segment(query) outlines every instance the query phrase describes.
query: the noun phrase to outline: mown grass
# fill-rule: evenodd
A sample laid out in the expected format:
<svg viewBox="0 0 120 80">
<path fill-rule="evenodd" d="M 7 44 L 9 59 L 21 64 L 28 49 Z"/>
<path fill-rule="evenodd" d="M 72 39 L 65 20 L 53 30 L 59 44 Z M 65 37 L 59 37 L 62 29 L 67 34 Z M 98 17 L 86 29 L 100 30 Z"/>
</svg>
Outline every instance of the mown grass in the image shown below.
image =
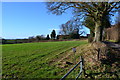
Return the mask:
<svg viewBox="0 0 120 80">
<path fill-rule="evenodd" d="M 53 63 L 55 64 L 50 65 L 50 61 L 54 59 L 55 58 L 59 58 L 59 54 L 60 55 L 62 54 L 64 57 L 66 54 L 65 52 L 69 50 L 73 47 L 86 44 L 88 42 L 86 41 L 64 41 L 60 42 L 45 42 L 33 43 L 15 44 L 10 44 L 2 45 L 2 77 L 5 78 L 60 78 L 64 75 L 61 75 L 67 72 L 67 70 L 60 68 L 56 66 L 57 61 L 55 62 Z"/>
</svg>

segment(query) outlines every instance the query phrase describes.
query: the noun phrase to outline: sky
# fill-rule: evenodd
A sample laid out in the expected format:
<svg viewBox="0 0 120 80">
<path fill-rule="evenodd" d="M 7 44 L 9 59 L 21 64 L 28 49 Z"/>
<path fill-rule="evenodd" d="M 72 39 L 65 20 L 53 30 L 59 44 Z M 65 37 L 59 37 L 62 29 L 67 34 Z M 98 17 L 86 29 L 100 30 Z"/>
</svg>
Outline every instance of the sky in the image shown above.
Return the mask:
<svg viewBox="0 0 120 80">
<path fill-rule="evenodd" d="M 31 36 L 41 35 L 45 35 L 50 34 L 53 29 L 57 30 L 59 29 L 59 25 L 61 25 L 61 24 L 66 22 L 67 21 L 71 18 L 71 13 L 69 13 L 59 16 L 53 15 L 55 14 L 48 13 L 48 11 L 44 2 L 13 2 L 9 3 L 3 3 L 2 6 L 2 21 L 3 29 L 2 29 L 4 39 L 5 38 L 25 38 Z"/>
<path fill-rule="evenodd" d="M 25 38 L 27 38 L 31 36 L 41 35 L 45 35 L 50 34 L 53 29 L 55 29 L 57 34 L 59 34 L 59 26 L 64 23 L 71 19 L 73 15 L 72 14 L 70 10 L 63 14 L 58 16 L 49 12 L 48 11 L 46 7 L 46 6 L 45 2 L 5 2 L 3 3 L 2 4 L 2 37 L 8 39 Z"/>
<path fill-rule="evenodd" d="M 2 5 L 2 37 L 6 39 L 18 39 L 27 38 L 31 36 L 44 35 L 50 34 L 53 29 L 55 29 L 57 34 L 59 33 L 59 26 L 64 23 L 65 23 L 73 17 L 73 15 L 71 11 L 69 10 L 65 13 L 62 15 L 57 16 L 57 15 L 50 13 L 48 13 L 48 10 L 47 10 L 45 2 L 3 2 Z M 88 34 L 89 33 L 89 29 L 85 28 L 85 30 Z"/>
</svg>

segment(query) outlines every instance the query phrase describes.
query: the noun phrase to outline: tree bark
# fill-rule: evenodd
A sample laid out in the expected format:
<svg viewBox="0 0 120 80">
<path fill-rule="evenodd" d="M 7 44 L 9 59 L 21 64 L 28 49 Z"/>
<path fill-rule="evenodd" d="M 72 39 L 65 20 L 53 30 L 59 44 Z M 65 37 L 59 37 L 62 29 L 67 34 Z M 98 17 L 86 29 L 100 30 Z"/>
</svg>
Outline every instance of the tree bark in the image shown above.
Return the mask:
<svg viewBox="0 0 120 80">
<path fill-rule="evenodd" d="M 95 35 L 93 43 L 94 42 L 98 42 L 102 41 L 102 35 L 103 29 L 101 25 L 101 21 L 96 21 L 95 24 Z"/>
<path fill-rule="evenodd" d="M 94 31 L 90 30 L 90 36 L 88 38 L 88 42 L 91 42 L 89 43 L 93 42 L 94 36 Z"/>
<path fill-rule="evenodd" d="M 90 30 L 90 37 L 94 37 L 95 33 L 94 35 L 94 31 Z"/>
</svg>

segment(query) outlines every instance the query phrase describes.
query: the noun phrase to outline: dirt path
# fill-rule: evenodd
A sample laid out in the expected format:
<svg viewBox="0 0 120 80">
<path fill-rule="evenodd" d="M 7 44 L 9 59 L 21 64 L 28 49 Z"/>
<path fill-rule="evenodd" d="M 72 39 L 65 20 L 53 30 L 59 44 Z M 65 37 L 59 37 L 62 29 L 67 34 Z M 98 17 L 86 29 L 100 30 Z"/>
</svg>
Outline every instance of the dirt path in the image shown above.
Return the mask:
<svg viewBox="0 0 120 80">
<path fill-rule="evenodd" d="M 120 51 L 120 44 L 112 42 L 104 42 L 104 43 L 113 49 L 116 49 Z"/>
<path fill-rule="evenodd" d="M 108 56 L 108 60 L 109 58 L 111 62 L 112 60 L 112 63 L 117 62 L 119 63 L 118 66 L 120 67 L 120 44 L 112 42 L 104 42 L 109 48 L 109 52 L 107 58 Z"/>
</svg>

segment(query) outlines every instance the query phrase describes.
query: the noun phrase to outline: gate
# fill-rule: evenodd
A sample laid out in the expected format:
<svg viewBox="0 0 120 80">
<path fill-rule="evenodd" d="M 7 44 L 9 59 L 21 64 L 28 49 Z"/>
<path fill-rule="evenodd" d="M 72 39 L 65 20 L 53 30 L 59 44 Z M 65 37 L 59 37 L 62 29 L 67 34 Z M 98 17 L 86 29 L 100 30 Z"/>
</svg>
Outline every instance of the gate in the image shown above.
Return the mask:
<svg viewBox="0 0 120 80">
<path fill-rule="evenodd" d="M 79 65 L 80 65 L 80 69 L 79 73 L 75 79 L 76 80 L 77 80 L 82 73 L 83 69 L 83 60 L 82 56 L 80 56 L 80 60 L 73 68 L 68 71 L 69 72 L 65 74 L 61 79 L 62 80 L 64 80 L 75 68 Z"/>
</svg>

